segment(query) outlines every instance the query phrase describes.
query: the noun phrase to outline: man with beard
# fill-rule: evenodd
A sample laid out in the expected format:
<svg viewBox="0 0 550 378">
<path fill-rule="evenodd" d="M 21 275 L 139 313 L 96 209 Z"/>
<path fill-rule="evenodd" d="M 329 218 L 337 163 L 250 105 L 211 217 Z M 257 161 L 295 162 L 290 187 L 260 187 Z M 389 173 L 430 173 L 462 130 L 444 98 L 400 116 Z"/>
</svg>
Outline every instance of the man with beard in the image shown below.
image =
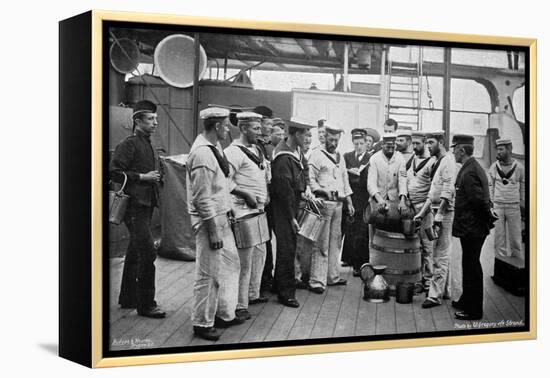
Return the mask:
<svg viewBox="0 0 550 378">
<path fill-rule="evenodd" d="M 407 183 L 409 199 L 416 214 L 423 208 L 426 203 L 431 184 L 431 171 L 434 161 L 425 145 L 425 133 L 421 131 L 414 131 L 411 136 L 414 155 L 412 163 L 407 171 Z M 422 265 L 421 263 L 422 277 L 421 282 L 417 283 L 416 288 L 417 293 L 429 290 L 432 274 L 432 253 L 433 243 L 429 239 L 426 233 L 426 229 L 433 226 L 433 215 L 430 209 L 422 221 L 419 232 L 421 247 Z"/>
<path fill-rule="evenodd" d="M 308 124 L 290 121 L 288 127 L 288 135 L 287 141 L 283 140 L 275 147 L 272 165 L 271 200 L 274 229 L 277 240 L 277 255 L 275 271 L 275 283 L 279 302 L 286 306 L 296 308 L 300 306 L 295 297 L 295 273 L 296 239 L 299 228 L 297 217 L 298 210 L 302 194 L 306 192 L 307 180 L 306 160 L 302 152 L 306 132 L 314 126 Z"/>
<path fill-rule="evenodd" d="M 250 112 L 237 113 L 238 125 L 241 136 L 224 150 L 231 168 L 230 179 L 230 188 L 234 217 L 238 219 L 246 215 L 263 213 L 268 200 L 267 181 L 265 158 L 257 145 L 257 141 L 261 131 L 261 115 Z M 250 316 L 248 311 L 249 299 L 253 303 L 259 303 L 266 302 L 269 298 L 260 296 L 260 288 L 266 253 L 265 243 L 247 248 L 238 248 L 240 264 L 240 270 L 237 307 L 236 314 L 249 320 Z"/>
<path fill-rule="evenodd" d="M 350 187 L 353 193 L 351 198 L 355 211 L 355 215 L 351 216 L 346 206 L 344 210 L 343 218 L 342 225 L 343 223 L 344 242 L 341 261 L 345 264 L 353 267 L 353 276 L 358 276 L 360 267 L 365 263 L 369 261 L 368 230 L 368 226 L 363 219 L 365 210 L 368 205 L 367 176 L 367 166 L 371 155 L 367 152 L 367 133 L 365 129 L 354 129 L 352 132 L 352 139 L 355 150 L 344 154 L 344 159 L 348 174 Z"/>
<path fill-rule="evenodd" d="M 133 116 L 134 134 L 123 140 L 116 148 L 109 169 L 113 181 L 121 183 L 126 182 L 125 191 L 130 198 L 124 219 L 125 224 L 130 234 L 130 239 L 125 257 L 119 301 L 122 308 L 136 308 L 139 315 L 152 318 L 165 318 L 165 312 L 158 307 L 154 299 L 155 295 L 155 264 L 156 254 L 151 229 L 151 220 L 154 207 L 159 205 L 158 186 L 161 182 L 162 178 L 158 170 L 158 159 L 151 144 L 150 137 L 156 131 L 158 124 L 157 120 L 156 105 L 150 101 L 144 100 L 138 102 L 134 108 Z"/>
<path fill-rule="evenodd" d="M 408 172 L 411 166 L 414 159 L 415 154 L 413 150 L 412 141 L 411 134 L 412 136 L 412 130 L 404 128 L 399 128 L 397 131 L 396 146 L 396 150 L 402 154 L 405 161 L 406 166 L 405 167 Z"/>
<path fill-rule="evenodd" d="M 434 222 L 438 231 L 438 237 L 433 244 L 433 272 L 426 299 L 422 305 L 423 308 L 431 308 L 441 304 L 441 299 L 449 292 L 450 278 L 449 262 L 450 264 L 451 234 L 453 225 L 454 213 L 456 166 L 452 155 L 445 150 L 445 136 L 443 131 L 437 132 L 428 132 L 426 136 L 429 152 L 435 159 L 431 171 L 431 184 L 425 204 L 415 217 L 415 221 L 431 217 L 430 213 L 435 210 Z"/>
<path fill-rule="evenodd" d="M 383 212 L 387 211 L 390 202 L 398 202 L 398 208 L 399 212 L 405 212 L 408 208 L 406 203 L 407 193 L 407 176 L 403 155 L 395 151 L 395 145 L 396 135 L 392 133 L 385 133 L 382 138 L 382 149 L 374 154 L 370 159 L 367 184 L 370 197 L 370 211 L 374 211 Z M 374 225 L 369 224 L 369 240 L 372 242 L 375 230 Z"/>
<path fill-rule="evenodd" d="M 227 178 L 231 170 L 221 147 L 220 141 L 225 139 L 229 131 L 229 109 L 212 107 L 202 110 L 200 114 L 205 129 L 196 138 L 190 150 L 187 162 L 187 192 L 188 208 L 196 241 L 196 260 L 192 322 L 195 335 L 206 340 L 219 340 L 220 332 L 215 327 L 226 327 L 243 323 L 245 319 L 235 315 L 239 280 L 240 264 L 234 237 L 229 224 L 228 215 L 230 208 L 229 182 Z"/>
<path fill-rule="evenodd" d="M 497 155 L 496 154 L 497 161 L 492 164 L 489 170 L 490 179 L 491 197 L 494 206 L 494 210 L 499 218 L 495 224 L 494 246 L 496 255 L 501 257 L 508 256 L 522 258 L 521 219 L 525 211 L 525 170 L 523 165 L 512 157 L 512 142 L 508 139 L 500 139 L 496 141 Z M 510 247 L 510 251 L 506 249 L 507 242 Z"/>
<path fill-rule="evenodd" d="M 320 294 L 324 292 L 327 286 L 346 285 L 347 281 L 339 277 L 339 255 L 342 237 L 341 231 L 342 213 L 342 203 L 346 202 L 349 215 L 353 217 L 355 212 L 351 198 L 352 191 L 349 185 L 348 173 L 345 167 L 345 163 L 341 157 L 340 153 L 336 151 L 342 131 L 341 129 L 331 125 L 326 125 L 325 145 L 318 149 L 314 150 L 308 160 L 310 184 L 313 193 L 324 200 L 325 205 L 320 213 L 327 219 L 322 227 L 318 241 L 314 242 L 311 254 L 311 263 L 309 283 L 309 290 L 315 293 Z"/>
<path fill-rule="evenodd" d="M 455 161 L 463 164 L 457 175 L 456 182 L 456 192 L 455 219 L 452 232 L 453 236 L 460 238 L 462 249 L 463 293 L 458 302 L 452 305 L 462 310 L 455 313 L 456 318 L 462 320 L 474 320 L 481 319 L 483 315 L 483 273 L 480 261 L 480 256 L 483 244 L 496 218 L 492 212 L 487 175 L 477 160 L 472 156 L 474 151 L 474 136 L 457 134 L 453 138 L 452 144 Z"/>
</svg>

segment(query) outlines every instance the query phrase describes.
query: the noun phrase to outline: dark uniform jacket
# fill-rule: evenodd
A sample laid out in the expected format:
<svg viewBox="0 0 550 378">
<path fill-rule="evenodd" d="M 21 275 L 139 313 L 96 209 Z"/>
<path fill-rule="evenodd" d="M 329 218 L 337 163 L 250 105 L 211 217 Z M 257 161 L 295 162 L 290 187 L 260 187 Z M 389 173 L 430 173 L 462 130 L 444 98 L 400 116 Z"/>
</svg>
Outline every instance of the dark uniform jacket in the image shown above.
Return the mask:
<svg viewBox="0 0 550 378">
<path fill-rule="evenodd" d="M 452 234 L 456 237 L 474 236 L 478 237 L 482 237 L 487 235 L 492 227 L 491 214 L 491 206 L 488 181 L 487 176 L 484 170 L 475 158 L 472 157 L 464 163 L 457 175 L 455 186 L 456 188 L 455 211 Z"/>
<path fill-rule="evenodd" d="M 157 206 L 158 202 L 158 188 L 157 184 L 150 182 L 143 182 L 139 180 L 139 175 L 156 170 L 156 159 L 154 151 L 149 138 L 146 134 L 136 128 L 135 134 L 124 139 L 116 148 L 109 167 L 111 179 L 115 182 L 122 184 L 124 181 L 124 177 L 122 173 L 126 173 L 128 180 L 124 192 L 131 197 L 131 202 L 145 206 Z"/>
<path fill-rule="evenodd" d="M 297 218 L 297 214 L 302 194 L 305 190 L 308 183 L 308 165 L 307 161 L 302 153 L 300 153 L 300 159 L 296 157 L 283 139 L 274 150 L 275 156 L 272 163 L 272 170 L 271 189 L 272 207 L 275 208 L 277 213 L 289 219 Z"/>
<path fill-rule="evenodd" d="M 352 202 L 357 209 L 364 209 L 368 203 L 368 199 L 369 197 L 367 187 L 368 167 L 365 167 L 361 172 L 359 176 L 352 174 L 348 174 L 350 186 L 353 192 L 352 197 Z M 355 151 L 352 151 L 344 154 L 344 158 L 347 169 L 360 167 L 368 164 L 371 155 L 367 152 L 365 153 L 360 161 L 357 159 Z"/>
</svg>

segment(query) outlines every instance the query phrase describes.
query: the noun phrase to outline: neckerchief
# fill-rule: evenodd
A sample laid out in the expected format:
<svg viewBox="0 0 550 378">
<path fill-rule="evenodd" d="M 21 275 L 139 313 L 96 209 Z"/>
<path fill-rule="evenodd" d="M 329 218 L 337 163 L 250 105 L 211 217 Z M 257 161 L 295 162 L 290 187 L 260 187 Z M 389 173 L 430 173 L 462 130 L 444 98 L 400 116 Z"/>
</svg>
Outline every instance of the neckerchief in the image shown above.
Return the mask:
<svg viewBox="0 0 550 378">
<path fill-rule="evenodd" d="M 260 152 L 259 154 L 260 158 L 254 154 L 247 148 L 244 146 L 240 145 L 236 145 L 248 158 L 262 170 L 266 169 L 263 163 L 264 161 L 264 155 Z"/>
<path fill-rule="evenodd" d="M 441 163 L 441 162 L 445 155 L 443 155 L 438 159 L 434 165 L 433 169 L 430 175 L 430 180 L 433 181 L 435 174 Z"/>
<path fill-rule="evenodd" d="M 428 157 L 419 164 L 417 168 L 416 165 L 416 160 L 413 160 L 413 170 L 415 177 L 417 173 L 427 164 L 430 159 L 429 157 Z"/>
<path fill-rule="evenodd" d="M 414 160 L 415 155 L 413 154 L 409 160 L 406 164 L 406 170 L 407 172 L 410 168 Z"/>
<path fill-rule="evenodd" d="M 226 157 L 224 153 L 222 154 L 214 145 L 208 144 L 210 145 L 207 145 L 212 151 L 217 161 L 220 168 L 223 172 L 225 177 L 229 177 L 229 164 Z"/>
<path fill-rule="evenodd" d="M 500 165 L 497 161 L 496 168 L 497 172 L 501 178 L 504 185 L 507 185 L 509 182 L 509 180 L 514 173 L 517 166 L 518 165 L 514 163 L 512 167 L 508 173 L 505 173 L 500 167 Z"/>
<path fill-rule="evenodd" d="M 321 150 L 328 159 L 336 165 L 339 165 L 340 159 L 340 154 L 337 152 L 336 156 L 336 160 L 326 151 L 325 150 Z"/>
</svg>

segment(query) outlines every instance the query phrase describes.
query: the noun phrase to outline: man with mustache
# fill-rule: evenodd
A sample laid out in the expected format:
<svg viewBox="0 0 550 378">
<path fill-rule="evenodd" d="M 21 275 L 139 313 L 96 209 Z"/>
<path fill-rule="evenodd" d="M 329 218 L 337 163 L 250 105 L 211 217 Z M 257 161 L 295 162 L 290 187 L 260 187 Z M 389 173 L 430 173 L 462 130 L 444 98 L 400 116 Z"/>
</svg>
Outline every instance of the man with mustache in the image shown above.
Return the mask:
<svg viewBox="0 0 550 378">
<path fill-rule="evenodd" d="M 480 259 L 483 244 L 493 225 L 495 217 L 492 211 L 487 173 L 473 156 L 474 148 L 474 137 L 470 135 L 456 134 L 453 138 L 452 144 L 455 161 L 463 165 L 457 175 L 456 184 L 455 218 L 452 228 L 453 236 L 460 238 L 462 249 L 462 258 L 463 292 L 460 298 L 453 306 L 461 309 L 454 315 L 459 320 L 477 320 L 483 318 L 483 272 Z"/>
<path fill-rule="evenodd" d="M 309 176 L 311 188 L 314 194 L 324 200 L 325 205 L 321 212 L 323 216 L 327 219 L 321 230 L 320 239 L 315 242 L 311 255 L 311 263 L 309 283 L 309 290 L 315 293 L 320 294 L 324 292 L 327 286 L 346 285 L 347 281 L 339 277 L 339 255 L 342 236 L 341 232 L 342 212 L 342 204 L 345 200 L 350 217 L 354 215 L 355 211 L 351 198 L 352 191 L 349 185 L 349 179 L 345 164 L 339 152 L 336 151 L 343 130 L 333 125 L 326 125 L 325 145 L 313 151 L 308 161 L 309 165 Z"/>
<path fill-rule="evenodd" d="M 370 165 L 368 173 L 368 190 L 370 197 L 370 211 L 376 211 L 383 212 L 387 210 L 390 202 L 398 202 L 398 208 L 400 212 L 408 210 L 406 202 L 407 194 L 407 175 L 405 167 L 405 162 L 402 154 L 395 151 L 396 134 L 392 133 L 385 133 L 382 138 L 382 149 L 374 154 L 370 160 Z M 369 226 L 369 238 L 371 242 L 375 232 L 374 227 L 371 223 Z"/>
<path fill-rule="evenodd" d="M 198 135 L 191 147 L 186 165 L 187 171 L 187 194 L 188 208 L 196 241 L 196 262 L 193 298 L 192 324 L 195 336 L 209 340 L 218 340 L 221 334 L 217 328 L 223 328 L 243 323 L 245 318 L 235 315 L 236 311 L 240 268 L 240 263 L 234 237 L 229 223 L 228 214 L 231 208 L 228 176 L 230 172 L 230 167 L 219 141 L 227 139 L 229 129 L 229 109 L 212 107 L 201 111 L 200 116 L 203 121 L 204 131 Z"/>
<path fill-rule="evenodd" d="M 415 154 L 413 150 L 412 141 L 412 130 L 402 127 L 397 130 L 396 146 L 396 150 L 402 154 L 406 164 L 406 170 L 408 171 L 412 164 Z"/>
<path fill-rule="evenodd" d="M 429 308 L 441 305 L 441 299 L 449 292 L 450 282 L 450 272 L 449 268 L 451 248 L 451 237 L 454 215 L 455 191 L 456 165 L 453 156 L 445 149 L 445 134 L 441 131 L 426 133 L 426 142 L 431 155 L 434 159 L 430 175 L 431 183 L 427 198 L 422 208 L 413 219 L 427 221 L 423 218 L 431 218 L 431 212 L 435 211 L 434 222 L 438 229 L 438 237 L 433 244 L 433 268 L 432 275 L 427 292 L 427 297 L 421 307 Z"/>
<path fill-rule="evenodd" d="M 412 146 L 414 154 L 410 166 L 407 170 L 407 183 L 410 202 L 416 214 L 422 209 L 427 199 L 431 184 L 431 171 L 434 161 L 431 157 L 428 149 L 425 144 L 425 133 L 421 131 L 414 131 L 411 135 Z M 420 226 L 419 235 L 421 243 L 421 247 L 422 265 L 421 263 L 422 277 L 421 282 L 417 283 L 416 288 L 417 293 L 429 290 L 432 274 L 432 257 L 433 243 L 429 239 L 425 230 L 429 227 L 433 227 L 433 214 L 429 211 L 428 216 L 424 218 Z"/>
<path fill-rule="evenodd" d="M 258 214 L 263 212 L 268 201 L 266 159 L 257 145 L 257 141 L 261 131 L 260 123 L 262 116 L 252 112 L 237 113 L 238 125 L 241 135 L 228 147 L 224 151 L 231 167 L 231 171 L 229 176 L 231 197 L 233 205 L 233 211 L 236 219 L 252 214 Z M 251 317 L 248 311 L 249 299 L 253 304 L 264 302 L 268 299 L 260 296 L 260 284 L 266 256 L 265 242 L 251 247 L 238 249 L 240 263 L 239 290 L 236 314 L 247 319 Z"/>
<path fill-rule="evenodd" d="M 496 154 L 497 161 L 494 162 L 489 169 L 491 194 L 491 198 L 494 205 L 494 210 L 499 218 L 495 224 L 495 234 L 494 241 L 495 253 L 499 256 L 515 257 L 522 258 L 521 219 L 525 211 L 525 169 L 523 165 L 512 157 L 512 142 L 508 139 L 500 139 L 496 141 L 497 155 Z M 505 248 L 508 241 L 510 249 Z"/>
</svg>

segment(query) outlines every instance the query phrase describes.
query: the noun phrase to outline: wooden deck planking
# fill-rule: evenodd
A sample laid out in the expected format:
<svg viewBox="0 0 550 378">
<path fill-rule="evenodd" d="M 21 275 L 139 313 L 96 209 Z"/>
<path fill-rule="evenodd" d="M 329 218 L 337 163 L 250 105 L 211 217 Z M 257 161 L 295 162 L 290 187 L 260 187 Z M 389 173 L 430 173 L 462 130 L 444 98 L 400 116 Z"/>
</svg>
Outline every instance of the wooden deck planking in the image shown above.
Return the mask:
<svg viewBox="0 0 550 378">
<path fill-rule="evenodd" d="M 434 332 L 436 329 L 432 314 L 431 309 L 422 309 L 421 305 L 425 299 L 425 296 L 421 295 L 415 295 L 412 302 L 413 311 L 416 327 L 417 332 Z"/>
<path fill-rule="evenodd" d="M 175 268 L 166 275 L 158 280 L 156 300 L 163 308 L 169 311 L 173 311 L 179 308 L 192 295 L 193 271 L 193 267 L 189 264 L 185 265 L 180 262 L 174 262 Z M 138 316 L 136 310 L 131 310 L 122 317 L 112 322 L 111 329 L 111 338 L 120 338 L 129 332 L 135 337 L 139 337 L 137 331 L 141 337 L 143 332 L 152 327 L 157 323 L 162 321 L 158 319 L 151 319 Z"/>
<path fill-rule="evenodd" d="M 345 290 L 344 296 L 339 311 L 333 336 L 338 337 L 354 336 L 358 310 L 361 299 L 361 280 L 351 275 L 353 274 L 348 274 L 348 283 Z"/>
<path fill-rule="evenodd" d="M 333 286 L 327 287 L 325 298 L 311 333 L 310 338 L 323 338 L 332 337 L 336 327 L 336 323 L 347 286 Z"/>
<path fill-rule="evenodd" d="M 301 305 L 298 309 L 283 307 L 277 301 L 276 296 L 272 295 L 268 303 L 250 306 L 249 310 L 254 317 L 243 324 L 224 330 L 221 338 L 216 344 L 223 344 L 349 336 L 442 331 L 483 327 L 505 320 L 521 321 L 525 319 L 525 298 L 514 296 L 494 284 L 490 278 L 494 258 L 491 241 L 487 239 L 481 259 L 484 271 L 484 317 L 481 322 L 459 321 L 454 318 L 455 309 L 451 307 L 450 300 L 445 300 L 442 305 L 429 309 L 421 309 L 424 295 L 415 296 L 412 304 L 397 304 L 393 296 L 389 303 L 376 304 L 362 300 L 363 289 L 361 280 L 352 276 L 349 269 L 342 269 L 342 277 L 348 278 L 348 286 L 329 287 L 325 294 L 319 295 L 303 290 L 297 290 L 297 298 Z M 154 347 L 165 347 L 214 344 L 193 336 L 191 320 L 193 275 L 194 263 L 176 261 L 159 258 L 156 263 L 157 271 L 157 301 L 168 311 L 167 318 L 162 320 L 139 317 L 134 310 L 121 310 L 117 303 L 123 264 L 123 258 L 114 258 L 109 261 L 112 287 L 110 294 L 111 338 L 144 338 L 150 341 Z"/>
<path fill-rule="evenodd" d="M 454 316 L 451 317 L 445 303 L 442 303 L 441 305 L 431 308 L 431 313 L 434 323 L 435 327 L 437 331 L 446 331 L 454 329 Z M 441 302 L 448 302 L 445 300 Z"/>
<path fill-rule="evenodd" d="M 309 291 L 303 290 L 296 290 L 296 298 L 300 304 L 300 307 L 296 308 L 286 307 L 283 308 L 273 325 L 265 337 L 265 341 L 274 341 L 287 340 L 288 335 L 293 327 L 298 316 L 303 309 L 303 304 L 306 300 L 307 296 L 310 294 Z"/>
<path fill-rule="evenodd" d="M 272 297 L 269 302 L 262 307 L 257 316 L 250 320 L 252 323 L 250 327 L 241 340 L 241 342 L 257 342 L 264 341 L 268 333 L 271 329 L 283 310 L 283 306 L 281 305 Z"/>
<path fill-rule="evenodd" d="M 245 327 L 235 327 L 234 332 L 228 332 L 232 329 L 225 330 L 223 334 L 223 339 L 216 342 L 216 344 L 220 344 L 234 342 L 243 342 L 243 340 L 258 319 L 260 314 L 264 309 L 267 303 L 260 303 L 255 305 L 249 306 L 248 310 L 251 315 L 251 319 L 244 323 L 243 325 L 248 325 Z M 260 341 L 259 339 L 255 341 Z"/>
<path fill-rule="evenodd" d="M 289 339 L 296 339 L 300 340 L 305 339 L 309 339 L 322 305 L 326 295 L 326 291 L 324 294 L 320 295 L 312 293 L 308 296 L 298 317 L 293 328 L 291 330 L 289 334 Z"/>
<path fill-rule="evenodd" d="M 396 318 L 395 303 L 394 298 L 391 298 L 389 302 L 377 304 L 376 321 L 376 329 L 375 334 L 378 335 L 392 334 L 396 333 Z"/>
<path fill-rule="evenodd" d="M 169 314 L 165 321 L 156 328 L 150 331 L 145 337 L 152 342 L 155 347 L 166 346 L 167 340 L 171 338 L 181 327 L 185 333 L 192 333 L 192 327 L 190 322 L 192 311 L 192 300 L 191 298 L 183 304 L 176 312 Z"/>
<path fill-rule="evenodd" d="M 484 296 L 483 313 L 483 317 L 480 321 L 488 326 L 492 323 L 497 323 L 502 320 L 504 320 L 504 316 L 500 312 L 496 306 L 493 300 L 489 294 L 487 290 L 485 290 Z M 476 329 L 476 322 L 472 322 L 473 325 Z"/>
<path fill-rule="evenodd" d="M 156 335 L 160 328 L 161 333 L 168 333 L 179 325 L 176 314 L 180 313 L 186 305 L 191 309 L 192 303 L 192 290 L 188 290 L 187 287 L 192 287 L 193 279 L 193 275 L 189 273 L 188 267 L 182 267 L 181 272 L 174 272 L 170 275 L 176 275 L 175 280 L 165 282 L 164 288 L 157 293 L 157 300 L 161 304 L 167 303 L 163 307 L 167 312 L 167 317 L 165 320 L 161 319 L 154 319 L 138 316 L 135 311 L 126 316 L 132 321 L 124 322 L 118 321 L 113 324 L 112 331 L 112 338 L 127 339 L 135 338 L 144 340 L 149 338 L 153 333 Z M 132 327 L 122 327 L 123 323 L 126 323 Z M 161 345 L 160 339 L 155 345 Z M 162 330 L 167 327 L 167 330 Z"/>
<path fill-rule="evenodd" d="M 413 333 L 417 332 L 416 325 L 412 303 L 404 304 L 396 303 L 395 308 L 396 316 L 395 314 L 396 322 L 396 333 Z"/>
<path fill-rule="evenodd" d="M 109 297 L 110 307 L 110 320 L 111 324 L 115 324 L 120 318 L 132 315 L 130 314 L 136 310 L 130 309 L 120 309 L 118 302 L 118 298 L 120 290 L 123 267 L 123 259 L 119 258 L 115 260 L 121 260 L 117 265 L 112 266 L 110 275 L 111 279 L 110 298 Z M 194 269 L 194 263 L 185 263 L 178 261 L 174 261 L 161 258 L 156 264 L 156 272 L 157 270 L 156 280 L 157 292 L 163 291 L 167 284 L 173 282 L 170 280 L 176 276 L 172 275 L 180 269 Z"/>
<path fill-rule="evenodd" d="M 365 336 L 374 335 L 376 331 L 376 319 L 377 305 L 366 301 L 362 299 L 359 304 L 357 319 L 356 328 L 355 332 L 356 336 Z M 361 298 L 363 294 L 363 287 L 362 285 L 361 294 Z"/>
<path fill-rule="evenodd" d="M 222 344 L 239 343 L 247 332 L 253 323 L 255 318 L 254 314 L 253 317 L 242 324 L 234 326 L 228 328 L 223 330 L 222 338 L 214 343 L 218 344 Z"/>
<path fill-rule="evenodd" d="M 524 318 L 524 311 L 520 314 L 509 301 L 508 298 L 512 297 L 512 294 L 507 293 L 504 289 L 500 287 L 493 283 L 491 277 L 485 277 L 484 281 L 484 288 L 491 288 L 491 290 L 485 291 L 493 300 L 498 310 L 504 318 L 512 320 L 517 321 Z"/>
</svg>

